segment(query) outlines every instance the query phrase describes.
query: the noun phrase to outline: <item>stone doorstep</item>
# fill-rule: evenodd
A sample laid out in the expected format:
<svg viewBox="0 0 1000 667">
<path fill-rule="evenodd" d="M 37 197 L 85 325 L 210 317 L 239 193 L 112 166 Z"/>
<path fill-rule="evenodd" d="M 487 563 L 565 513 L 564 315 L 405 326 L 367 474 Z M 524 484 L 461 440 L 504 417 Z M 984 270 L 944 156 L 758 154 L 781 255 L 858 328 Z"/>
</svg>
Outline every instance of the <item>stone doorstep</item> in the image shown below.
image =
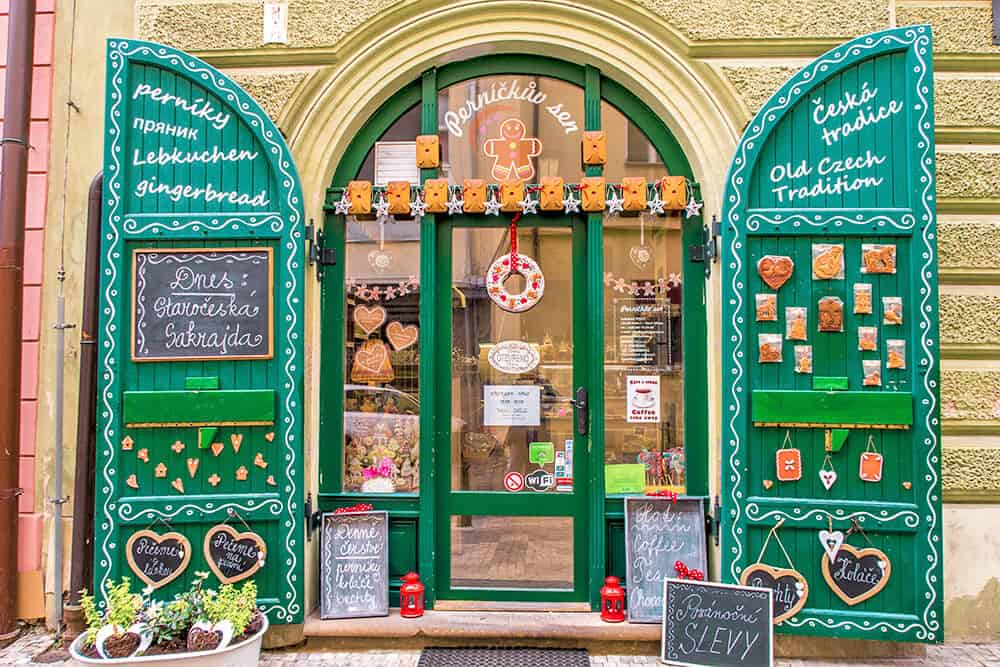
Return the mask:
<svg viewBox="0 0 1000 667">
<path fill-rule="evenodd" d="M 659 624 L 604 623 L 597 613 L 562 612 L 428 611 L 418 619 L 401 618 L 398 609 L 392 609 L 388 617 L 324 620 L 315 612 L 305 620 L 306 650 L 322 648 L 348 650 L 383 648 L 414 649 L 429 646 L 509 646 L 583 648 L 595 655 L 658 655 L 662 631 Z M 918 658 L 926 655 L 925 645 L 880 641 L 850 640 L 775 634 L 775 656 L 781 657 L 843 659 Z"/>
</svg>

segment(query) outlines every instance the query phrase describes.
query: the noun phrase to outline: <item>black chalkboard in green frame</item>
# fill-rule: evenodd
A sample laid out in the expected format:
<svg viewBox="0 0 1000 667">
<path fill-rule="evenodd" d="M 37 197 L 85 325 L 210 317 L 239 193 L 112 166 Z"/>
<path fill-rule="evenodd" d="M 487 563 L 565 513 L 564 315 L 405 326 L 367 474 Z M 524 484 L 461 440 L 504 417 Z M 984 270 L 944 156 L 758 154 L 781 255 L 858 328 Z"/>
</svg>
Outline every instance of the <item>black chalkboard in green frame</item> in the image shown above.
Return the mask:
<svg viewBox="0 0 1000 667">
<path fill-rule="evenodd" d="M 301 623 L 304 617 L 303 428 L 302 418 L 304 243 L 301 187 L 291 153 L 280 132 L 259 105 L 231 79 L 195 57 L 161 44 L 112 37 L 107 45 L 104 181 L 99 332 L 98 432 L 95 523 L 95 590 L 129 572 L 124 547 L 131 536 L 153 524 L 165 525 L 192 544 L 189 565 L 180 575 L 153 593 L 163 599 L 189 587 L 194 572 L 210 570 L 203 544 L 210 533 L 228 521 L 242 534 L 259 536 L 263 558 L 249 576 L 258 587 L 258 600 L 272 624 Z"/>
</svg>

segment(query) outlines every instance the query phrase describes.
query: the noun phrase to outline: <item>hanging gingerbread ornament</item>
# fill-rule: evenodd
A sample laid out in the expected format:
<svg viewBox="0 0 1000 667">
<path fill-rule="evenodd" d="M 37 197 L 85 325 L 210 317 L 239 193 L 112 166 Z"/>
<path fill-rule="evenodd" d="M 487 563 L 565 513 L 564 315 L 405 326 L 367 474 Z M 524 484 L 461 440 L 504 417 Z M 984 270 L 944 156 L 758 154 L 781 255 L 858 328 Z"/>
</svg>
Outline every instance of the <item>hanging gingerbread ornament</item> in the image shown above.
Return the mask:
<svg viewBox="0 0 1000 667">
<path fill-rule="evenodd" d="M 826 490 L 828 491 L 832 488 L 836 481 L 838 476 L 832 465 L 832 460 L 831 455 L 827 454 L 821 467 L 818 473 L 821 482 Z"/>
<path fill-rule="evenodd" d="M 783 482 L 790 481 L 797 481 L 801 479 L 802 471 L 802 464 L 801 453 L 799 449 L 792 446 L 790 434 L 790 430 L 786 432 L 782 448 L 776 451 L 776 476 L 778 480 Z"/>
<path fill-rule="evenodd" d="M 869 435 L 866 447 L 866 451 L 861 454 L 859 466 L 859 476 L 862 481 L 869 482 L 880 482 L 883 474 L 883 465 L 884 461 L 883 457 L 877 450 L 874 440 L 874 436 Z"/>
<path fill-rule="evenodd" d="M 490 267 L 487 274 L 487 291 L 492 301 L 505 311 L 517 313 L 524 312 L 535 306 L 541 299 L 544 293 L 544 277 L 539 266 L 532 258 L 517 252 L 517 222 L 520 217 L 519 213 L 513 216 L 510 227 L 510 253 L 497 258 Z M 504 284 L 512 275 L 519 275 L 523 277 L 525 285 L 521 293 L 510 293 Z"/>
</svg>

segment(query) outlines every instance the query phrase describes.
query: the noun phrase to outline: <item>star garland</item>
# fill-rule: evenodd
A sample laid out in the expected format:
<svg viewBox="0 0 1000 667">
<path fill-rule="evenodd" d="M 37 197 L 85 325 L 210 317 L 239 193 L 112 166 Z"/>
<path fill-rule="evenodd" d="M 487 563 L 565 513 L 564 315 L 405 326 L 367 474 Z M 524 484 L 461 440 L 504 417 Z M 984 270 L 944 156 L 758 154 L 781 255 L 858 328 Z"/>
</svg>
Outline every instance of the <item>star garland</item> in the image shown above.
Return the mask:
<svg viewBox="0 0 1000 667">
<path fill-rule="evenodd" d="M 675 273 L 670 273 L 667 278 L 660 278 L 655 281 L 629 281 L 623 278 L 617 277 L 611 272 L 605 272 L 604 277 L 604 285 L 617 292 L 634 296 L 656 296 L 666 293 L 672 288 L 679 287 L 682 283 L 680 275 Z"/>
<path fill-rule="evenodd" d="M 375 301 L 387 302 L 419 291 L 420 283 L 416 276 L 411 276 L 404 280 L 399 282 L 395 285 L 381 286 L 377 285 L 371 286 L 366 282 L 347 279 L 345 285 L 348 295 L 370 302 Z"/>
</svg>

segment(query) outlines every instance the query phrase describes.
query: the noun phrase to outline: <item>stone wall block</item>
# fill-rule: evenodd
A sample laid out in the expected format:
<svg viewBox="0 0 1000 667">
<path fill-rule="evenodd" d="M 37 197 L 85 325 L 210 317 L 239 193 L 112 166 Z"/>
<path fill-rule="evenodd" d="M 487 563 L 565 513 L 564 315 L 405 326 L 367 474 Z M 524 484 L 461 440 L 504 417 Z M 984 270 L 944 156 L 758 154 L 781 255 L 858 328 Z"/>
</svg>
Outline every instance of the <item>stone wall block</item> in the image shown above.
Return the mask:
<svg viewBox="0 0 1000 667">
<path fill-rule="evenodd" d="M 942 418 L 954 420 L 995 421 L 1000 431 L 1000 371 L 990 370 L 943 369 L 941 375 Z"/>
<path fill-rule="evenodd" d="M 935 93 L 934 97 L 936 125 L 941 126 L 1000 127 L 1000 79 L 935 79 Z"/>
<path fill-rule="evenodd" d="M 941 338 L 942 344 L 971 344 L 1000 345 L 1000 296 L 985 294 L 957 294 L 941 293 L 939 297 Z"/>
<path fill-rule="evenodd" d="M 991 492 L 1000 494 L 1000 449 L 973 447 L 946 447 L 942 448 L 942 485 L 945 493 Z"/>
<path fill-rule="evenodd" d="M 992 45 L 992 10 L 988 3 L 973 6 L 965 5 L 942 6 L 908 5 L 899 3 L 896 10 L 897 24 L 901 26 L 928 23 L 932 25 L 934 44 L 934 50 L 938 52 L 983 53 L 1000 53 L 1000 47 Z"/>
<path fill-rule="evenodd" d="M 960 198 L 1000 198 L 1000 153 L 962 153 L 938 151 L 936 155 L 937 163 L 937 197 Z"/>
<path fill-rule="evenodd" d="M 308 76 L 307 72 L 244 73 L 237 71 L 231 71 L 226 73 L 250 94 L 262 107 L 272 120 L 276 121 L 283 107 L 291 98 L 296 87 Z"/>
<path fill-rule="evenodd" d="M 965 221 L 943 222 L 938 220 L 938 245 L 939 261 L 941 269 L 976 269 L 989 268 L 1000 269 L 1000 222 L 969 222 Z"/>
</svg>

